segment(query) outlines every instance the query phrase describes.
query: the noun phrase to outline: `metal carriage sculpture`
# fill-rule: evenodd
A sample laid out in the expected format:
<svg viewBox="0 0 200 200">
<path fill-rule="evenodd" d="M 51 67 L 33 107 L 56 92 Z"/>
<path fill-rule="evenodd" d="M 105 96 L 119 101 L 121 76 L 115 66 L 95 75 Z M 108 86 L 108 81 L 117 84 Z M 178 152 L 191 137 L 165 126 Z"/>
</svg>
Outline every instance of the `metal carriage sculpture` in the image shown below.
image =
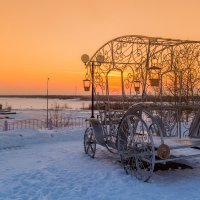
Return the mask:
<svg viewBox="0 0 200 200">
<path fill-rule="evenodd" d="M 155 164 L 185 158 L 189 155 L 173 155 L 173 149 L 195 148 L 199 150 L 200 142 L 200 131 L 199 126 L 200 112 L 198 108 L 200 80 L 200 42 L 196 41 L 178 40 L 132 35 L 117 38 L 110 41 L 97 50 L 90 60 L 88 55 L 84 54 L 82 60 L 86 66 L 86 73 L 84 83 L 84 89 L 88 92 L 92 84 L 92 115 L 89 120 L 90 126 L 86 129 L 84 137 L 84 143 L 85 153 L 94 158 L 96 150 L 96 144 L 106 147 L 111 152 L 117 151 L 120 157 L 123 166 L 127 174 L 135 174 L 138 179 L 145 181 L 149 180 L 153 173 Z M 118 95 L 111 87 L 112 77 L 118 80 Z M 94 108 L 98 110 L 98 114 L 96 118 L 94 116 Z M 189 156 L 200 156 L 199 152 Z M 121 89 L 119 94 L 119 84 Z"/>
</svg>

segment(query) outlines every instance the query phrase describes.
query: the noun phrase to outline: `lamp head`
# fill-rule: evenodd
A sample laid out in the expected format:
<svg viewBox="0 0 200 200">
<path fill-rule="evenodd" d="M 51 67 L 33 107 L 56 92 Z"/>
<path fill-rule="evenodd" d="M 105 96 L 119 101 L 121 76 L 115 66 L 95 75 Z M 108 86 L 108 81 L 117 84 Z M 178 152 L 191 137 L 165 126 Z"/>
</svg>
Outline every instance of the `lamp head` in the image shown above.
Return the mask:
<svg viewBox="0 0 200 200">
<path fill-rule="evenodd" d="M 102 55 L 97 55 L 96 60 L 96 61 L 100 63 L 104 62 L 104 56 Z"/>
<path fill-rule="evenodd" d="M 89 56 L 87 54 L 83 54 L 81 57 L 82 62 L 85 64 L 89 61 Z"/>
</svg>

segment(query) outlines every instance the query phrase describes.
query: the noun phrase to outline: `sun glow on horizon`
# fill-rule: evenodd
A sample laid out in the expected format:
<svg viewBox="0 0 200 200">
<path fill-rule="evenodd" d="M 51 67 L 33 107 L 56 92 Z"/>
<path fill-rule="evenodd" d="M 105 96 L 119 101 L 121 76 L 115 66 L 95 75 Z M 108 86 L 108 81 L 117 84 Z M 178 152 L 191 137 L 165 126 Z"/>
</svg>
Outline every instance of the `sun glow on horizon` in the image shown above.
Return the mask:
<svg viewBox="0 0 200 200">
<path fill-rule="evenodd" d="M 116 95 L 121 94 L 122 88 L 121 90 L 122 86 L 122 82 L 121 84 L 122 79 L 121 76 L 121 72 L 119 71 L 111 71 L 108 75 L 108 81 L 109 93 L 112 94 Z"/>
</svg>

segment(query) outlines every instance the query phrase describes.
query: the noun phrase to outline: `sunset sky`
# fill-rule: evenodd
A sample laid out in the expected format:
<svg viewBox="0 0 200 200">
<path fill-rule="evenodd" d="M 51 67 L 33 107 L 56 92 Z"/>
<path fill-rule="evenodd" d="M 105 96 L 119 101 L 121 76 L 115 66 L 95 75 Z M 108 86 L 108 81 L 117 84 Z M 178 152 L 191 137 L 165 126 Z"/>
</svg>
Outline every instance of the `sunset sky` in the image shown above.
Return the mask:
<svg viewBox="0 0 200 200">
<path fill-rule="evenodd" d="M 83 92 L 82 81 L 84 78 L 84 66 L 81 62 L 80 57 L 84 52 L 92 56 L 98 48 L 108 41 L 117 37 L 125 35 L 137 35 L 156 36 L 168 38 L 181 39 L 200 40 L 200 14 L 199 10 L 200 6 L 200 0 L 97 0 L 0 0 L 0 95 L 5 94 L 45 94 L 46 90 L 47 77 L 49 77 L 49 94 L 89 94 Z"/>
</svg>

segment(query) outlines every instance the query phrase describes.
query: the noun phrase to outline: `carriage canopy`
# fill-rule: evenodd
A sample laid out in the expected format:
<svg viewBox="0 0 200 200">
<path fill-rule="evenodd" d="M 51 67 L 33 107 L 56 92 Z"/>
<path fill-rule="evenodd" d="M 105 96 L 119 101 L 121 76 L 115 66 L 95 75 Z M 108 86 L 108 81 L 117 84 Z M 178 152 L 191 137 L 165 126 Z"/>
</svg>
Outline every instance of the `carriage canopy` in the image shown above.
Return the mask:
<svg viewBox="0 0 200 200">
<path fill-rule="evenodd" d="M 170 98 L 175 103 L 177 102 L 187 104 L 195 99 L 195 97 L 199 95 L 200 81 L 200 41 L 195 41 L 172 39 L 168 39 L 153 37 L 149 37 L 137 35 L 130 35 L 116 38 L 106 43 L 97 50 L 87 63 L 86 79 L 91 78 L 91 66 L 94 65 L 94 86 L 96 95 L 106 95 L 108 101 L 110 96 L 117 95 L 121 95 L 124 102 L 136 96 L 144 100 L 152 96 L 161 97 L 158 99 Z M 104 56 L 102 62 L 97 61 L 97 56 Z"/>
</svg>

